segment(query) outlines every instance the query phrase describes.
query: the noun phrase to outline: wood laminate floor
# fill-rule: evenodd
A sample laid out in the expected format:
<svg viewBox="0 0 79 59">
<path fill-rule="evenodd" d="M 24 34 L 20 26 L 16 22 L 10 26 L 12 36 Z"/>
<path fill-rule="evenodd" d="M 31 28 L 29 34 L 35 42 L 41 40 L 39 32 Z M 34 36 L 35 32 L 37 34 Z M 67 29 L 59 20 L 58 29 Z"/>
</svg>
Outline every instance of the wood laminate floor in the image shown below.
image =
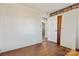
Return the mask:
<svg viewBox="0 0 79 59">
<path fill-rule="evenodd" d="M 27 47 L 22 48 L 10 51 L 2 53 L 1 56 L 63 56 L 68 53 L 71 49 L 66 48 L 61 46 L 57 46 L 57 44 L 49 41 L 48 41 L 44 43 L 41 43 Z"/>
<path fill-rule="evenodd" d="M 79 51 L 71 50 L 70 52 L 65 55 L 66 56 L 79 56 Z"/>
</svg>

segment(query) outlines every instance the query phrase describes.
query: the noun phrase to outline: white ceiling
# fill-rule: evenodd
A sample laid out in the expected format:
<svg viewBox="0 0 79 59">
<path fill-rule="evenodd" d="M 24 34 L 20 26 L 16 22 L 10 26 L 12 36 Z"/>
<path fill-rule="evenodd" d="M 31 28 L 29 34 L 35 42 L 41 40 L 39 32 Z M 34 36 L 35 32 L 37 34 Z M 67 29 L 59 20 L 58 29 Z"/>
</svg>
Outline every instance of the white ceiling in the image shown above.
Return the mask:
<svg viewBox="0 0 79 59">
<path fill-rule="evenodd" d="M 49 12 L 54 12 L 61 9 L 69 6 L 75 3 L 25 3 L 27 4 L 22 4 L 32 8 L 34 8 L 40 11 Z"/>
</svg>

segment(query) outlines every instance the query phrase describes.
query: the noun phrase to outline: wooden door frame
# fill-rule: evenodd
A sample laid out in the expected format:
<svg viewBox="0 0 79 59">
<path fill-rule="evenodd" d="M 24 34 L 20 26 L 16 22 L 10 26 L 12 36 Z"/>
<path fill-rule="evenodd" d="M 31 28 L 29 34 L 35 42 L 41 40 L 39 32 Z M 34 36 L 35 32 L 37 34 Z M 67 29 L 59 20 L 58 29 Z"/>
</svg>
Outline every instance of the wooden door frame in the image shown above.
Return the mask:
<svg viewBox="0 0 79 59">
<path fill-rule="evenodd" d="M 57 16 L 57 45 L 60 45 L 61 34 L 61 30 L 62 20 L 62 15 L 58 15 L 60 16 Z"/>
</svg>

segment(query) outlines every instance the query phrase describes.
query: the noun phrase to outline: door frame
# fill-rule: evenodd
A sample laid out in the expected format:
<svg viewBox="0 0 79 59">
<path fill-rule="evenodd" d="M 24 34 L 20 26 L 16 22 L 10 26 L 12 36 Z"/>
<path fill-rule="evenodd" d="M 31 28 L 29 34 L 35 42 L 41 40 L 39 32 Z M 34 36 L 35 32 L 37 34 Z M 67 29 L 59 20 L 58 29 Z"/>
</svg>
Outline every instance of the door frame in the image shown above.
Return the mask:
<svg viewBox="0 0 79 59">
<path fill-rule="evenodd" d="M 42 22 L 42 38 L 45 38 L 45 29 L 46 23 Z M 43 24 L 44 26 L 44 34 L 43 31 Z M 44 35 L 44 36 L 43 37 L 43 35 Z"/>
</svg>

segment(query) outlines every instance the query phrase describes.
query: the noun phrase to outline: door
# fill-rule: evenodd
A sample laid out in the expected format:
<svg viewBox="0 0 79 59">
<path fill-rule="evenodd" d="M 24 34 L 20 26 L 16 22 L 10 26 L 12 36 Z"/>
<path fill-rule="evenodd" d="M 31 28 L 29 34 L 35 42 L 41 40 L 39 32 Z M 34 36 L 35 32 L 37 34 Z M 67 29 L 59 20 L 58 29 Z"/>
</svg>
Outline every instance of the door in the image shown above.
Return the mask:
<svg viewBox="0 0 79 59">
<path fill-rule="evenodd" d="M 42 38 L 45 38 L 45 23 L 42 22 Z"/>
<path fill-rule="evenodd" d="M 60 45 L 61 33 L 61 28 L 62 20 L 62 16 L 61 15 L 59 16 L 55 16 L 51 17 L 48 21 L 48 32 L 49 36 L 48 34 L 49 39 L 47 40 L 57 43 L 59 45 Z"/>
<path fill-rule="evenodd" d="M 53 42 L 57 43 L 57 16 L 52 16 L 54 17 L 50 17 L 48 21 L 48 29 L 47 27 L 48 31 L 48 40 Z"/>
<path fill-rule="evenodd" d="M 76 24 L 77 26 L 76 30 L 77 29 L 76 33 L 77 33 L 76 45 L 76 49 L 79 50 L 79 9 L 77 9 L 78 16 L 77 14 L 77 18 L 78 17 Z"/>
<path fill-rule="evenodd" d="M 61 30 L 62 22 L 62 15 L 58 16 L 57 17 L 57 44 L 60 45 L 61 34 Z"/>
<path fill-rule="evenodd" d="M 63 14 L 62 17 L 62 25 L 61 38 L 61 45 L 65 47 L 70 48 L 75 50 L 76 46 L 76 24 L 77 12 L 74 10 L 70 11 L 69 11 Z"/>
</svg>

